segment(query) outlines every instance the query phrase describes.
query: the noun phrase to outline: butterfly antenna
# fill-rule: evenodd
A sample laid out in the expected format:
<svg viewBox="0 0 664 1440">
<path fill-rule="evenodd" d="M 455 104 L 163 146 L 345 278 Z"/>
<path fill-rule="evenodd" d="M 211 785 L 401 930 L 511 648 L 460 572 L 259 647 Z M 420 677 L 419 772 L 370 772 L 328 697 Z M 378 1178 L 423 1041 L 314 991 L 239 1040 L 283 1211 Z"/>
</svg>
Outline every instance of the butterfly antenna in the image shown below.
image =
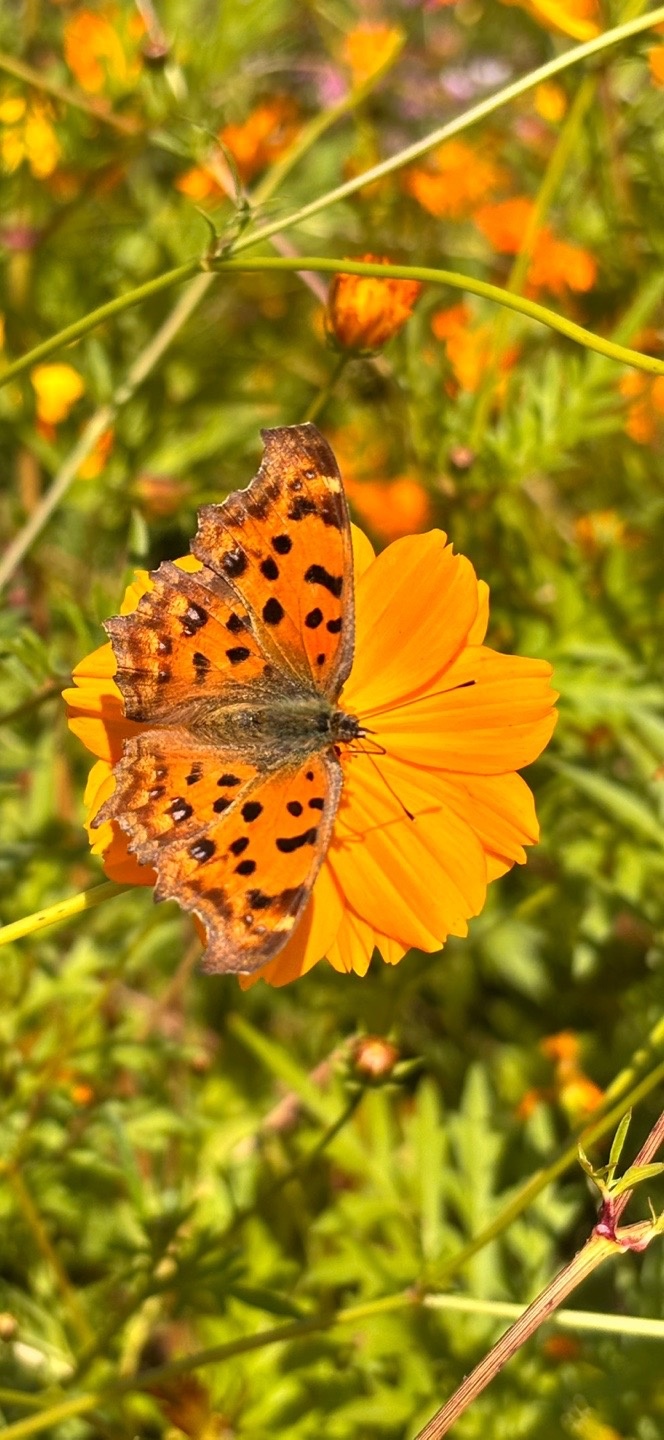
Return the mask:
<svg viewBox="0 0 664 1440">
<path fill-rule="evenodd" d="M 368 750 L 359 748 L 350 752 L 369 759 L 383 784 L 409 820 L 415 820 L 415 816 L 408 808 L 380 769 L 376 762 L 375 754 L 386 755 L 387 751 L 384 747 L 380 746 L 375 753 Z"/>
<path fill-rule="evenodd" d="M 471 687 L 477 683 L 475 679 L 470 679 L 455 685 L 431 693 L 427 692 L 426 696 L 416 695 L 399 703 L 390 704 L 389 709 L 395 711 L 404 709 L 411 705 L 419 703 L 424 699 L 428 700 L 450 694 L 456 691 Z M 369 714 L 380 714 L 380 709 L 377 709 Z M 372 733 L 367 730 L 366 733 Z"/>
</svg>

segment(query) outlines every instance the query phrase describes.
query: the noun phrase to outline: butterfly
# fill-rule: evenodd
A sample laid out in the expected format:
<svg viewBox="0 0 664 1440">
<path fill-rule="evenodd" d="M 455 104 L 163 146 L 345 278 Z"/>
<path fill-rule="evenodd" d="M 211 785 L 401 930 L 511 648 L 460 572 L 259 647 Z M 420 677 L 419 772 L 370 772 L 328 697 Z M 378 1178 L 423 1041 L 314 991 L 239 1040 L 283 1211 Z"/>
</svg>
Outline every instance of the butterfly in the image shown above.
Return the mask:
<svg viewBox="0 0 664 1440">
<path fill-rule="evenodd" d="M 330 842 L 342 790 L 341 749 L 364 735 L 357 717 L 338 708 L 339 695 L 352 667 L 354 648 L 354 590 L 350 521 L 341 478 L 332 450 L 314 425 L 306 424 L 265 430 L 263 463 L 248 487 L 200 510 L 192 551 L 201 568 L 186 570 L 168 560 L 150 575 L 151 587 L 133 613 L 107 620 L 126 717 L 139 724 L 114 769 L 115 789 L 92 823 L 115 820 L 129 837 L 128 849 L 157 872 L 155 900 L 173 898 L 202 921 L 208 937 L 203 969 L 211 972 L 252 973 L 274 958 L 287 942 L 304 911 Z"/>
</svg>

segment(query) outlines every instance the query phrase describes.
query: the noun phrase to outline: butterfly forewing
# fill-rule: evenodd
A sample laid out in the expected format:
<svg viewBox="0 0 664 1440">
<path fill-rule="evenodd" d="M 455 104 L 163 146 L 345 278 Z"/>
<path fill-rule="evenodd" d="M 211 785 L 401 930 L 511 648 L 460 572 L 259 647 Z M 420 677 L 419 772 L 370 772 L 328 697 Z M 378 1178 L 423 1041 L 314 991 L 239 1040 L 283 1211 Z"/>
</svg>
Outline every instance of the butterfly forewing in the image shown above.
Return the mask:
<svg viewBox="0 0 664 1440">
<path fill-rule="evenodd" d="M 266 450 L 259 472 L 246 490 L 233 494 L 222 504 L 203 507 L 199 515 L 199 528 L 192 547 L 194 554 L 228 583 L 252 616 L 254 629 L 265 651 L 271 651 L 277 663 L 306 684 L 335 699 L 352 666 L 354 629 L 351 543 L 348 511 L 340 476 L 331 448 L 313 425 L 303 425 L 262 431 Z"/>
</svg>

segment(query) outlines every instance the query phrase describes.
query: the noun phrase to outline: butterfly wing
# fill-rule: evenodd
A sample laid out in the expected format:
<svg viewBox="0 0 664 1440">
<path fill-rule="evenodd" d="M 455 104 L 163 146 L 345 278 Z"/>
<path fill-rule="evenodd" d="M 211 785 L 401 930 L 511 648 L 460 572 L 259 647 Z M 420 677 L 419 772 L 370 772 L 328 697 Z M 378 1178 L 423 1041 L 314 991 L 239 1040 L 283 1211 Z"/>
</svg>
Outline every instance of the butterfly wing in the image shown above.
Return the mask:
<svg viewBox="0 0 664 1440">
<path fill-rule="evenodd" d="M 348 509 L 335 457 L 315 425 L 307 424 L 262 431 L 266 451 L 260 469 L 246 490 L 234 493 L 221 504 L 202 507 L 192 553 L 227 584 L 251 617 L 254 634 L 277 665 L 304 685 L 336 699 L 349 673 L 353 657 L 354 629 L 352 549 Z"/>
<path fill-rule="evenodd" d="M 276 956 L 286 943 L 307 902 L 330 839 L 341 790 L 341 768 L 333 753 L 313 756 L 298 764 L 285 763 L 264 775 L 254 765 L 220 749 L 199 744 L 187 730 L 150 728 L 128 741 L 115 773 L 115 791 L 96 816 L 95 825 L 115 819 L 130 836 L 129 850 L 157 871 L 156 900 L 173 898 L 202 921 L 208 934 L 204 969 L 224 973 L 251 973 Z"/>
</svg>

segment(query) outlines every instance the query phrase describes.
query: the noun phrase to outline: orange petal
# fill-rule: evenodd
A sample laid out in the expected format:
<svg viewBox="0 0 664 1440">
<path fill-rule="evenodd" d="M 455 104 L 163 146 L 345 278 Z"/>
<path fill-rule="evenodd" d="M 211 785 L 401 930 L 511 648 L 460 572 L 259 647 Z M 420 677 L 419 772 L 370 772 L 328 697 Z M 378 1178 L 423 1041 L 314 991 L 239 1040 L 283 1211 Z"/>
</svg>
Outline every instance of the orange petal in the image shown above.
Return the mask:
<svg viewBox="0 0 664 1440">
<path fill-rule="evenodd" d="M 378 764 L 368 755 L 356 755 L 347 766 L 343 800 L 328 860 L 339 886 L 352 909 L 372 926 L 379 924 L 382 932 L 403 946 L 435 951 L 448 934 L 466 935 L 466 920 L 481 909 L 486 892 L 486 867 L 483 849 L 469 825 L 455 814 L 451 807 L 430 798 L 427 775 L 384 755 Z"/>
<path fill-rule="evenodd" d="M 342 973 L 354 973 L 362 977 L 367 972 L 374 950 L 378 949 L 386 963 L 396 964 L 406 952 L 406 948 L 382 934 L 357 916 L 353 911 L 346 907 L 343 919 L 335 943 L 327 950 L 327 959 L 334 969 Z"/>
<path fill-rule="evenodd" d="M 552 709 L 556 696 L 550 685 L 551 667 L 547 662 L 500 654 L 485 647 L 468 647 L 444 676 L 440 689 L 383 712 L 375 724 L 375 738 L 392 755 L 433 770 L 479 775 L 495 775 L 517 770 L 535 760 L 549 740 L 557 719 Z"/>
<path fill-rule="evenodd" d="M 107 822 L 96 828 L 92 828 L 92 821 L 100 807 L 113 792 L 115 782 L 111 768 L 106 761 L 100 760 L 92 768 L 88 777 L 84 798 L 86 809 L 85 827 L 87 831 L 92 853 L 101 856 L 104 870 L 109 878 L 119 883 L 152 886 L 156 879 L 155 872 L 148 866 L 139 865 L 135 857 L 129 854 L 127 837 L 115 822 Z"/>
<path fill-rule="evenodd" d="M 357 615 L 357 655 L 341 702 L 364 716 L 422 688 L 449 665 L 464 645 L 478 610 L 478 583 L 472 566 L 465 557 L 454 555 L 443 532 L 434 530 L 425 535 L 407 536 L 392 543 L 360 577 L 356 589 Z"/>
<path fill-rule="evenodd" d="M 351 529 L 355 582 L 369 567 L 375 559 L 375 552 L 369 539 L 359 527 L 351 523 Z"/>
<path fill-rule="evenodd" d="M 471 826 L 486 851 L 506 862 L 505 868 L 510 868 L 512 864 L 525 862 L 524 845 L 537 843 L 539 832 L 533 796 L 526 782 L 517 774 L 452 776 L 429 772 L 428 783 L 431 795 L 444 801 Z"/>
<path fill-rule="evenodd" d="M 476 617 L 468 633 L 467 645 L 481 645 L 485 638 L 489 620 L 489 603 L 490 593 L 488 584 L 480 578 L 478 582 L 478 609 Z"/>
</svg>

